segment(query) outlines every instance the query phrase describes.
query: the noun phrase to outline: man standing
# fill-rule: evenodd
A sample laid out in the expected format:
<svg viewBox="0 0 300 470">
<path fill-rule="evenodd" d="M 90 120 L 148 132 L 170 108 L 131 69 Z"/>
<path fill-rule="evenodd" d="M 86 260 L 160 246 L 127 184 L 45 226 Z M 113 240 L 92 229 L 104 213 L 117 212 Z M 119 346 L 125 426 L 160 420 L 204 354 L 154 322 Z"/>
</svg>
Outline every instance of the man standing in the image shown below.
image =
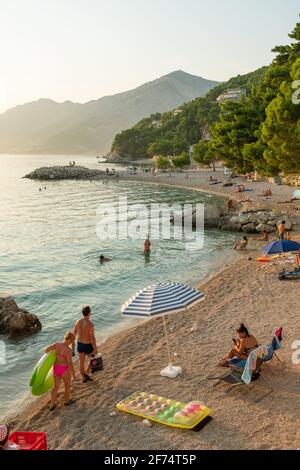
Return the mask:
<svg viewBox="0 0 300 470">
<path fill-rule="evenodd" d="M 286 230 L 285 226 L 286 222 L 285 221 L 281 221 L 283 222 L 278 226 L 278 231 L 279 239 L 284 240 L 285 236 L 285 230 Z"/>
<path fill-rule="evenodd" d="M 85 362 L 86 356 L 90 357 L 89 356 L 97 354 L 97 349 L 95 336 L 94 331 L 94 326 L 91 320 L 92 313 L 90 308 L 91 307 L 87 306 L 82 309 L 83 318 L 75 322 L 74 333 L 77 340 L 77 349 L 79 357 L 79 362 L 80 372 L 83 378 L 83 383 L 86 383 L 88 381 L 94 381 L 88 374 L 90 370 L 90 364 L 85 370 Z"/>
<path fill-rule="evenodd" d="M 151 251 L 151 242 L 149 238 L 149 234 L 144 242 L 144 254 L 149 255 Z"/>
<path fill-rule="evenodd" d="M 233 213 L 235 209 L 234 208 L 233 200 L 231 199 L 230 198 L 227 202 L 227 209 L 229 214 L 233 209 Z"/>
</svg>

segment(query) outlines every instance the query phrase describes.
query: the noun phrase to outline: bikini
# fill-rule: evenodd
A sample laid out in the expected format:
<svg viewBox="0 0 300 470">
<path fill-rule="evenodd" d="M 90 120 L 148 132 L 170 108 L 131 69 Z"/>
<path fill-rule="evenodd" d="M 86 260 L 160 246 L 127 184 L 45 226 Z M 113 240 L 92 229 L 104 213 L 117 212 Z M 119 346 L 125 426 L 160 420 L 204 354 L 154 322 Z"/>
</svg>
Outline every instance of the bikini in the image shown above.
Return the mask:
<svg viewBox="0 0 300 470">
<path fill-rule="evenodd" d="M 66 364 L 54 364 L 53 369 L 54 374 L 58 377 L 63 377 L 65 373 L 66 373 L 68 369 L 68 365 Z M 64 360 L 65 362 L 66 358 L 64 356 L 57 354 L 57 358 L 60 358 Z"/>
</svg>

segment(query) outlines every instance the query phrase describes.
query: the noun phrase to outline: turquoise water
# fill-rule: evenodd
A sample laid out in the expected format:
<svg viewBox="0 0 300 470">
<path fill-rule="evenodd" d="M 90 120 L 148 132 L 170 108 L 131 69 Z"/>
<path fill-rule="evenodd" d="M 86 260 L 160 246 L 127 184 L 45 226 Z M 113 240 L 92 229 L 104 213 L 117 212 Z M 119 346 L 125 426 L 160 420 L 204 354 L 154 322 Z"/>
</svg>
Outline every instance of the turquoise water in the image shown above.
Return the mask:
<svg viewBox="0 0 300 470">
<path fill-rule="evenodd" d="M 217 269 L 228 254 L 228 248 L 232 246 L 235 235 L 214 230 L 205 231 L 205 247 L 199 252 L 185 251 L 183 241 L 173 240 L 154 241 L 150 260 L 145 260 L 142 240 L 111 240 L 103 242 L 96 236 L 96 209 L 101 202 L 109 203 L 118 201 L 119 196 L 127 196 L 129 204 L 158 202 L 173 203 L 211 203 L 218 200 L 210 195 L 186 190 L 128 182 L 84 182 L 68 181 L 43 183 L 21 178 L 27 173 L 37 167 L 56 164 L 68 164 L 69 160 L 75 159 L 78 164 L 96 168 L 100 166 L 94 157 L 28 156 L 0 156 L 0 179 L 1 195 L 0 218 L 0 296 L 13 295 L 20 306 L 38 315 L 43 325 L 42 333 L 17 341 L 6 341 L 7 364 L 0 366 L 0 417 L 8 411 L 13 399 L 19 399 L 28 389 L 28 379 L 34 365 L 41 355 L 44 347 L 54 341 L 60 340 L 64 332 L 72 327 L 84 305 L 91 305 L 94 312 L 94 320 L 98 336 L 104 337 L 116 329 L 128 327 L 128 320 L 120 318 L 120 305 L 138 289 L 158 281 L 169 280 L 193 283 Z M 101 266 L 97 260 L 101 253 L 113 258 L 112 262 Z"/>
</svg>

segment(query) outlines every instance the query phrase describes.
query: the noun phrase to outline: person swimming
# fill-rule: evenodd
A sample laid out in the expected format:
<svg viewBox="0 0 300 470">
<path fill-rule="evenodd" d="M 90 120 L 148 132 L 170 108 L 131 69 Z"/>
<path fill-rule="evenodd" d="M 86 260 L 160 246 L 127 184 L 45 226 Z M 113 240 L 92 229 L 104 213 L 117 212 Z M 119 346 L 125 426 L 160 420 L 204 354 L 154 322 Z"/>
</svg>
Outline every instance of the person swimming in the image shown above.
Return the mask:
<svg viewBox="0 0 300 470">
<path fill-rule="evenodd" d="M 112 259 L 108 258 L 103 255 L 100 255 L 99 260 L 100 264 L 104 264 L 103 263 L 112 261 Z"/>
<path fill-rule="evenodd" d="M 53 411 L 56 407 L 56 401 L 60 386 L 63 379 L 65 390 L 65 406 L 72 405 L 76 400 L 71 400 L 71 381 L 75 379 L 75 371 L 72 356 L 72 350 L 70 347 L 75 341 L 75 336 L 73 332 L 69 331 L 64 334 L 64 341 L 55 343 L 44 349 L 45 353 L 48 353 L 52 351 L 56 351 L 56 359 L 55 363 L 53 367 L 54 387 L 51 393 L 51 402 L 50 411 Z"/>
<path fill-rule="evenodd" d="M 234 250 L 238 250 L 245 249 L 248 245 L 249 242 L 247 237 L 245 236 L 244 235 L 243 239 L 239 240 L 235 243 L 233 248 Z"/>
</svg>

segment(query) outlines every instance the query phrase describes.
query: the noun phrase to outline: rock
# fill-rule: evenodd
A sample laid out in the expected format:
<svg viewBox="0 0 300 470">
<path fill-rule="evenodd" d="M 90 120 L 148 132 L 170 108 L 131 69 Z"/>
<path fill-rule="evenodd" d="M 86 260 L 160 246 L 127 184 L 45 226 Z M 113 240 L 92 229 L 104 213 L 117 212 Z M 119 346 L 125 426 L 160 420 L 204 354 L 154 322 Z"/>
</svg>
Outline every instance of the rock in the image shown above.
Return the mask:
<svg viewBox="0 0 300 470">
<path fill-rule="evenodd" d="M 258 214 L 256 213 L 252 213 L 254 214 L 250 214 L 248 218 L 249 223 L 256 224 L 254 225 L 258 224 Z"/>
<path fill-rule="evenodd" d="M 268 212 L 260 212 L 256 215 L 258 215 L 258 223 L 260 224 L 264 224 L 268 222 L 266 221 L 268 221 L 270 217 Z"/>
<path fill-rule="evenodd" d="M 249 233 L 249 234 L 253 233 L 257 233 L 256 226 L 254 223 L 249 223 L 247 224 L 242 227 L 242 231 L 245 233 Z"/>
<path fill-rule="evenodd" d="M 275 227 L 267 224 L 262 224 L 262 223 L 257 226 L 256 227 L 256 231 L 260 233 L 266 231 L 267 233 L 271 233 L 276 231 Z"/>
<path fill-rule="evenodd" d="M 62 180 L 71 179 L 82 180 L 101 179 L 106 176 L 106 173 L 100 170 L 94 169 L 90 169 L 80 166 L 69 166 L 64 166 L 44 167 L 37 169 L 30 173 L 25 176 L 25 178 L 41 180 Z M 113 178 L 113 176 L 110 177 Z"/>
<path fill-rule="evenodd" d="M 249 215 L 247 214 L 240 214 L 238 218 L 237 224 L 238 223 L 242 225 L 250 223 L 249 222 Z"/>
<path fill-rule="evenodd" d="M 277 221 L 275 220 L 269 220 L 267 223 L 268 225 L 276 227 L 277 225 Z"/>
<path fill-rule="evenodd" d="M 0 298 L 0 334 L 6 335 L 11 338 L 16 337 L 30 335 L 35 333 L 41 330 L 42 326 L 37 316 L 26 311 L 20 308 L 12 298 Z"/>
<path fill-rule="evenodd" d="M 219 219 L 220 221 L 219 217 L 217 218 L 215 218 L 205 219 L 204 224 L 206 228 L 217 228 L 219 224 Z"/>
<path fill-rule="evenodd" d="M 221 230 L 237 232 L 241 231 L 243 225 L 231 222 L 229 222 L 220 226 Z"/>
</svg>

